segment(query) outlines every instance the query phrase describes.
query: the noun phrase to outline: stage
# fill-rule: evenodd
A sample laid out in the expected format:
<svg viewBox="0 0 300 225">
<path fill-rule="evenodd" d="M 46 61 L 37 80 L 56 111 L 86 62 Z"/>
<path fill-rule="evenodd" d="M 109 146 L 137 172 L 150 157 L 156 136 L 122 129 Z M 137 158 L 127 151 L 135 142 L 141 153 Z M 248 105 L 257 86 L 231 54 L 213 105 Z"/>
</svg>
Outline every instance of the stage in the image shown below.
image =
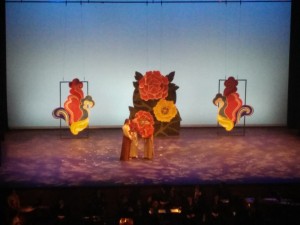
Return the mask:
<svg viewBox="0 0 300 225">
<path fill-rule="evenodd" d="M 229 183 L 227 184 L 300 183 L 300 139 L 296 132 L 283 127 L 258 127 L 238 128 L 235 133 L 226 133 L 218 127 L 210 128 L 181 128 L 179 136 L 171 137 L 155 137 L 154 142 L 155 154 L 153 160 L 143 159 L 143 143 L 140 139 L 139 158 L 128 161 L 119 161 L 122 139 L 122 129 L 91 129 L 82 137 L 65 138 L 60 130 L 55 129 L 39 130 L 12 130 L 6 133 L 2 147 L 1 178 L 2 186 L 13 187 L 90 187 L 154 185 L 184 185 Z"/>
</svg>

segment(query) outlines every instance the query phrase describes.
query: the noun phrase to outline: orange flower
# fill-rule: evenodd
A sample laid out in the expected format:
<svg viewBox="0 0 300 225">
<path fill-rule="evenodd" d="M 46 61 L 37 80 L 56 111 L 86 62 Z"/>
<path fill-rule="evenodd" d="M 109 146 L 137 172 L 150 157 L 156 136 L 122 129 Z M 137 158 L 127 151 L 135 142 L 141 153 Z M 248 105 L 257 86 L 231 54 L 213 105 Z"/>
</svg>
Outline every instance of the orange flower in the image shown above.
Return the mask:
<svg viewBox="0 0 300 225">
<path fill-rule="evenodd" d="M 135 118 L 133 120 L 134 126 L 134 130 L 138 130 L 136 131 L 144 138 L 148 138 L 152 136 L 154 132 L 154 121 L 153 117 L 150 113 L 146 111 L 140 110 L 135 114 Z"/>
<path fill-rule="evenodd" d="M 156 99 L 166 98 L 168 95 L 168 88 L 169 82 L 168 78 L 162 75 L 161 75 L 160 71 L 148 71 L 143 77 L 143 78 L 139 80 L 139 91 L 141 99 L 146 101 Z"/>
</svg>

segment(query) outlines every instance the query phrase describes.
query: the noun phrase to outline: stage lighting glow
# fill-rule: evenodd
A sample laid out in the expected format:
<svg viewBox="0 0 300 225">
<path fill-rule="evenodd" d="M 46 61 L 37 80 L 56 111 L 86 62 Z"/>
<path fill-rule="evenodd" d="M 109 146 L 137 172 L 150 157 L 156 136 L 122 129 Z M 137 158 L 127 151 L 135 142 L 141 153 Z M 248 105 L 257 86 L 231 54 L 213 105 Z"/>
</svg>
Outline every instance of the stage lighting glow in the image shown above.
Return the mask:
<svg viewBox="0 0 300 225">
<path fill-rule="evenodd" d="M 181 208 L 171 208 L 170 211 L 171 213 L 176 214 L 180 214 L 182 212 Z"/>
</svg>

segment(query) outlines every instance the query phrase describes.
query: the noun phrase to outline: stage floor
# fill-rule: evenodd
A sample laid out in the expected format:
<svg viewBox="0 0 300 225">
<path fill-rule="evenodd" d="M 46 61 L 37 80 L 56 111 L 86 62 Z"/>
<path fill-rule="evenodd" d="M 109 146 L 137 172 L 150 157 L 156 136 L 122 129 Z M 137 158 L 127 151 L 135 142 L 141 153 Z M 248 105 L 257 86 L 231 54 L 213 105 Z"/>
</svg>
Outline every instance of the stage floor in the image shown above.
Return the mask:
<svg viewBox="0 0 300 225">
<path fill-rule="evenodd" d="M 217 128 L 182 128 L 179 136 L 174 137 L 154 138 L 155 155 L 153 160 L 143 160 L 143 146 L 140 142 L 139 158 L 124 162 L 119 160 L 122 140 L 122 129 L 89 129 L 86 138 L 61 138 L 61 130 L 13 130 L 8 132 L 2 145 L 2 157 L 0 177 L 3 186 L 12 187 L 65 187 L 143 185 L 149 185 L 214 184 L 222 182 L 236 184 L 283 183 L 300 183 L 300 137 L 294 132 L 285 128 L 271 127 L 253 128 L 245 128 L 245 136 L 238 132 L 230 135 L 226 134 Z"/>
</svg>

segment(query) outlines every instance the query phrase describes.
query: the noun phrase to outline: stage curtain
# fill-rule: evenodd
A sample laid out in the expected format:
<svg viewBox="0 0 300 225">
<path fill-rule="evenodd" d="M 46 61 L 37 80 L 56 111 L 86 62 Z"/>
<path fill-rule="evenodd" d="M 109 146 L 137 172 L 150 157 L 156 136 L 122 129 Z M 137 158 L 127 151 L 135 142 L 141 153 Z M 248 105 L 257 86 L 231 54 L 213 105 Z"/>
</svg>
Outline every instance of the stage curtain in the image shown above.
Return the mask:
<svg viewBox="0 0 300 225">
<path fill-rule="evenodd" d="M 295 0 L 292 1 L 291 25 L 290 48 L 290 58 L 289 79 L 288 102 L 288 113 L 287 124 L 289 128 L 293 129 L 297 129 L 300 136 L 300 118 L 299 114 L 300 108 L 300 103 L 299 99 L 300 95 L 300 34 L 299 36 L 300 30 L 300 17 L 299 13 L 300 7 L 300 2 Z"/>
<path fill-rule="evenodd" d="M 8 127 L 7 117 L 7 113 L 6 82 L 6 45 L 5 38 L 6 40 L 5 33 L 5 2 L 1 0 L 0 7 L 0 50 L 1 48 L 0 55 L 0 140 L 3 140 L 5 131 L 6 131 Z"/>
</svg>

